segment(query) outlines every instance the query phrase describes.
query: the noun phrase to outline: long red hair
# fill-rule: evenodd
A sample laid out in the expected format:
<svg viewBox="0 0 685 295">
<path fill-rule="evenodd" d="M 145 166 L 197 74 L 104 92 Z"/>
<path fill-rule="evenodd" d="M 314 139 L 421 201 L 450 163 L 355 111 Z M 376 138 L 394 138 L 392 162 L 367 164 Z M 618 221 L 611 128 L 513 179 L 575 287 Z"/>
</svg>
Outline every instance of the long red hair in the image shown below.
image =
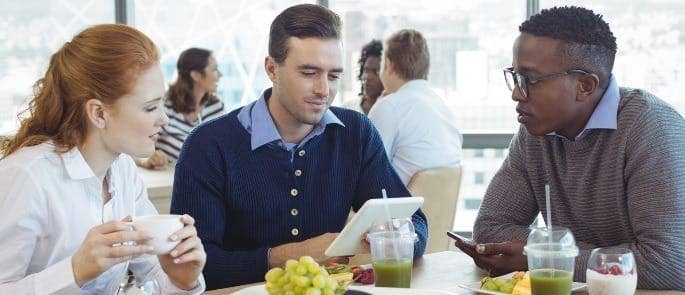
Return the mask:
<svg viewBox="0 0 685 295">
<path fill-rule="evenodd" d="M 90 27 L 79 33 L 51 56 L 49 65 L 45 75 L 34 84 L 34 94 L 26 110 L 20 115 L 21 125 L 15 136 L 1 144 L 0 153 L 6 157 L 23 147 L 37 145 L 50 140 L 55 144 L 56 152 L 64 152 L 83 143 L 86 137 L 87 125 L 84 103 L 91 99 L 98 99 L 109 105 L 117 99 L 130 92 L 140 72 L 158 63 L 159 53 L 154 43 L 140 31 L 129 26 L 117 24 L 103 24 Z"/>
</svg>

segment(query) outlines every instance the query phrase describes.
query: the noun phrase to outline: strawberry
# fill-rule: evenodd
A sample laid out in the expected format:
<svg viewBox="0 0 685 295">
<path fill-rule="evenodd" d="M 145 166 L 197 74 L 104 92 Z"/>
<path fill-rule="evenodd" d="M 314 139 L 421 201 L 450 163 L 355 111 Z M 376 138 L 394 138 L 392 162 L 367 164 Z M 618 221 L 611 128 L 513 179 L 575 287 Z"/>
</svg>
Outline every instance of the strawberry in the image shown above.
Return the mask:
<svg viewBox="0 0 685 295">
<path fill-rule="evenodd" d="M 623 275 L 623 273 L 620 266 L 618 265 L 613 265 L 609 268 L 609 272 L 613 275 Z"/>
<path fill-rule="evenodd" d="M 603 275 L 609 274 L 609 272 L 607 268 L 605 267 L 601 267 L 603 268 L 599 268 L 593 269 L 597 272 L 601 274 L 605 274 Z"/>
<path fill-rule="evenodd" d="M 358 282 L 362 284 L 373 284 L 375 281 L 373 269 L 369 268 L 370 269 L 364 269 L 358 268 L 353 270 L 353 275 L 355 282 Z"/>
<path fill-rule="evenodd" d="M 359 282 L 363 284 L 372 284 L 375 282 L 374 273 L 373 269 L 367 269 L 362 272 L 362 276 Z"/>
</svg>

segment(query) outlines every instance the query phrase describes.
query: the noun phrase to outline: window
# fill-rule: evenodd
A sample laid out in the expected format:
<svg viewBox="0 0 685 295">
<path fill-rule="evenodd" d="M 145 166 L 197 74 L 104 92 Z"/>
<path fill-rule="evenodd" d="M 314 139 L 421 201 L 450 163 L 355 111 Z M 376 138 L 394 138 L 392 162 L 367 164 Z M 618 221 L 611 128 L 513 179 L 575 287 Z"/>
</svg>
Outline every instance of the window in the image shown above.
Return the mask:
<svg viewBox="0 0 685 295">
<path fill-rule="evenodd" d="M 478 197 L 480 198 L 473 198 L 465 199 L 464 201 L 466 210 L 479 210 L 482 199 L 482 198 Z"/>
<path fill-rule="evenodd" d="M 410 1 L 329 0 L 330 7 L 342 17 L 344 26 L 345 72 L 337 102 L 342 103 L 358 99 L 360 85 L 356 77 L 359 69 L 356 63 L 362 46 L 372 39 L 383 39 L 401 28 L 413 28 L 423 33 L 428 42 L 432 62 L 428 80 L 438 93 L 444 97 L 455 113 L 461 130 L 500 130 L 513 133 L 518 125 L 515 116 L 515 105 L 503 79 L 502 69 L 511 65 L 513 42 L 518 35 L 518 25 L 525 19 L 526 1 L 518 0 L 444 1 L 436 0 Z"/>
<path fill-rule="evenodd" d="M 218 95 L 224 102 L 228 110 L 234 109 L 258 98 L 266 87 L 271 87 L 263 68 L 264 59 L 268 54 L 268 36 L 270 25 L 276 15 L 289 6 L 302 3 L 315 3 L 315 1 L 293 0 L 282 1 L 274 0 L 232 1 L 210 0 L 151 0 L 149 1 L 135 1 L 133 25 L 145 33 L 156 42 L 162 53 L 161 62 L 166 82 L 171 83 L 176 80 L 176 63 L 181 51 L 191 47 L 199 47 L 211 50 L 219 65 L 219 69 L 223 74 L 218 86 Z"/>
<path fill-rule="evenodd" d="M 86 0 L 42 0 L 40 1 L 3 1 L 0 11 L 0 134 L 13 133 L 18 127 L 17 114 L 24 110 L 32 94 L 32 87 L 36 80 L 43 76 L 48 65 L 50 56 L 75 34 L 90 25 L 101 23 L 114 23 L 114 1 Z"/>
<path fill-rule="evenodd" d="M 480 203 L 492 178 L 503 162 L 504 158 L 495 156 L 497 154 L 484 152 L 491 149 L 465 149 L 463 152 L 462 166 L 464 175 L 460 190 L 460 198 L 458 202 L 455 223 L 453 229 L 457 231 L 470 232 L 480 207 Z M 469 181 L 473 178 L 473 182 Z"/>
<path fill-rule="evenodd" d="M 485 150 L 483 149 L 478 149 L 474 151 L 474 157 L 477 158 L 483 158 L 485 155 Z"/>
<path fill-rule="evenodd" d="M 479 185 L 483 185 L 484 183 L 485 173 L 483 172 L 475 172 L 474 175 L 474 184 Z"/>
<path fill-rule="evenodd" d="M 618 50 L 613 71 L 620 86 L 644 89 L 656 95 L 676 108 L 681 114 L 685 114 L 685 99 L 682 99 L 682 94 L 685 90 L 685 6 L 681 0 L 638 0 L 634 1 L 602 0 L 589 2 L 577 0 L 540 0 L 542 9 L 555 6 L 574 5 L 585 7 L 603 15 L 604 19 L 608 22 L 617 40 Z"/>
</svg>

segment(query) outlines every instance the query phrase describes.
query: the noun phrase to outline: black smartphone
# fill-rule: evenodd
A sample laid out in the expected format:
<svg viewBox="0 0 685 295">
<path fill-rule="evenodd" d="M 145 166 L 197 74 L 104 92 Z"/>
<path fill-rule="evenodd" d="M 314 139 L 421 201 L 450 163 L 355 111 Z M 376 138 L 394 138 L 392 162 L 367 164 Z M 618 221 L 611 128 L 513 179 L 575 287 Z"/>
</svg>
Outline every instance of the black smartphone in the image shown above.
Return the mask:
<svg viewBox="0 0 685 295">
<path fill-rule="evenodd" d="M 474 248 L 476 244 L 472 240 L 454 233 L 450 231 L 447 231 L 446 234 L 451 238 L 459 241 L 463 244 L 469 245 L 469 247 Z"/>
</svg>

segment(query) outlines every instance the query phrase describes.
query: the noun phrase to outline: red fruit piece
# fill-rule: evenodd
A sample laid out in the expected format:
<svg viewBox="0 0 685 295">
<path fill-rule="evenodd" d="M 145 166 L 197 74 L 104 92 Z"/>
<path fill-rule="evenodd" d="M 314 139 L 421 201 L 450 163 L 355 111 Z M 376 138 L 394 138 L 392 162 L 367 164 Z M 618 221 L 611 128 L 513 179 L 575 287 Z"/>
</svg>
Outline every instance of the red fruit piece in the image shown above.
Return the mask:
<svg viewBox="0 0 685 295">
<path fill-rule="evenodd" d="M 365 269 L 367 270 L 363 270 L 359 282 L 363 284 L 373 284 L 375 281 L 373 269 Z"/>
<path fill-rule="evenodd" d="M 353 276 L 353 280 L 356 282 L 358 282 L 361 278 L 363 271 L 361 268 L 355 268 L 353 269 L 352 270 Z"/>
<path fill-rule="evenodd" d="M 605 274 L 603 275 L 609 274 L 609 272 L 606 267 L 601 267 L 603 268 L 599 268 L 595 269 L 595 271 L 601 274 Z"/>
<path fill-rule="evenodd" d="M 609 272 L 613 275 L 623 275 L 623 273 L 620 266 L 618 265 L 613 265 L 609 268 Z"/>
</svg>

